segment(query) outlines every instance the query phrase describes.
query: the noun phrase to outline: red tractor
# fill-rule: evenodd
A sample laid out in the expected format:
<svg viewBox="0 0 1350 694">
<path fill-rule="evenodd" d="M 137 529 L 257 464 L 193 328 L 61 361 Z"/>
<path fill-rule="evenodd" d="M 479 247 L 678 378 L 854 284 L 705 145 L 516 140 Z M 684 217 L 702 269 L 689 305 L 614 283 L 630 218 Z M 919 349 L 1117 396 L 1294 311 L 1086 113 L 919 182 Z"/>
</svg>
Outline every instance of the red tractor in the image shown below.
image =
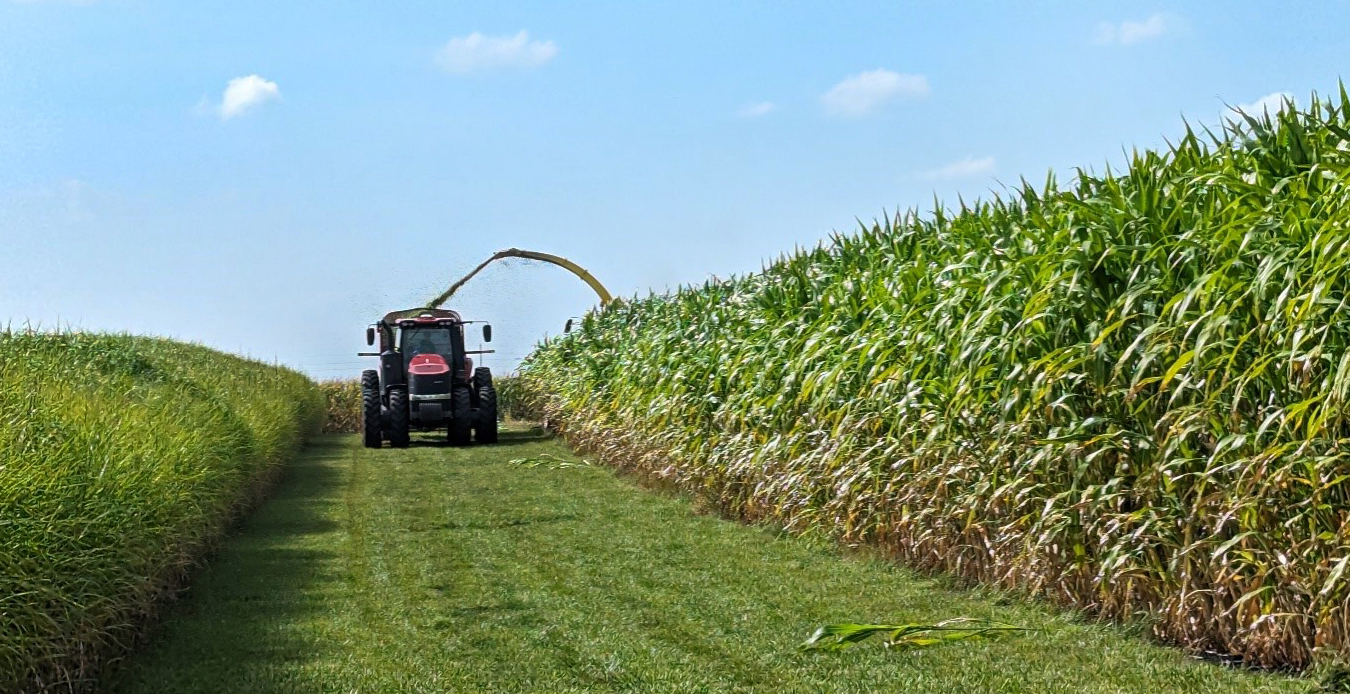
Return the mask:
<svg viewBox="0 0 1350 694">
<path fill-rule="evenodd" d="M 362 371 L 364 445 L 376 449 L 386 440 L 395 448 L 409 446 L 411 429 L 432 430 L 444 427 L 448 430 L 448 442 L 453 445 L 468 445 L 472 439 L 482 443 L 495 443 L 498 439 L 497 398 L 489 368 L 474 368 L 469 354 L 491 354 L 491 350 L 466 352 L 464 326 L 468 323 L 452 310 L 420 308 L 391 312 L 366 330 L 367 345 L 375 345 L 378 338 L 379 351 L 360 355 L 380 357 L 379 369 Z M 491 342 L 491 325 L 482 325 L 483 342 Z"/>
</svg>

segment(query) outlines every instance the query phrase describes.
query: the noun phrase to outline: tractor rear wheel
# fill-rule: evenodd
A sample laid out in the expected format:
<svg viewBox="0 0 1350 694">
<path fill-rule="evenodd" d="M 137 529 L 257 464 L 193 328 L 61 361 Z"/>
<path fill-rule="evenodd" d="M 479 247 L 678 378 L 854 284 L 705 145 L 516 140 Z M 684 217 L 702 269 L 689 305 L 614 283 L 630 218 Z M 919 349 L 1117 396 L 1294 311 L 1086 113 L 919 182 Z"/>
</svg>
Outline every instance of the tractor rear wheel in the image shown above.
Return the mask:
<svg viewBox="0 0 1350 694">
<path fill-rule="evenodd" d="M 382 444 L 381 417 L 381 408 L 378 373 L 374 370 L 364 370 L 361 378 L 362 398 L 362 429 L 364 446 L 368 448 L 379 448 Z"/>
<path fill-rule="evenodd" d="M 409 414 L 407 392 L 401 389 L 392 389 L 389 395 L 389 427 L 388 436 L 391 446 L 398 448 L 407 448 L 410 442 L 409 427 Z"/>
<path fill-rule="evenodd" d="M 460 446 L 468 445 L 471 441 L 471 430 L 473 422 L 473 414 L 470 388 L 466 386 L 456 386 L 452 388 L 451 410 L 448 431 L 448 441 L 451 445 Z"/>
<path fill-rule="evenodd" d="M 495 389 L 490 383 L 485 386 L 479 386 L 479 399 L 480 405 L 476 413 L 475 432 L 475 438 L 478 443 L 489 444 L 498 442 L 498 419 L 497 396 Z"/>
<path fill-rule="evenodd" d="M 473 375 L 473 388 L 481 390 L 485 386 L 491 387 L 493 385 L 491 372 L 489 367 L 475 367 Z"/>
</svg>

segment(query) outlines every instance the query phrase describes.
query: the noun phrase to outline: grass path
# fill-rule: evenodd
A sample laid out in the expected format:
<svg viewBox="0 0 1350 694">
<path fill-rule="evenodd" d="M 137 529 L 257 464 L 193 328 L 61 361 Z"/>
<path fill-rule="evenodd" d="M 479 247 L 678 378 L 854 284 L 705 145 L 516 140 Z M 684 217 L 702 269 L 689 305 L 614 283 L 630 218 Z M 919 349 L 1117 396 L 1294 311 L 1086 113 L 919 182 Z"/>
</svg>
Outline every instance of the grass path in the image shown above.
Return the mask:
<svg viewBox="0 0 1350 694">
<path fill-rule="evenodd" d="M 503 446 L 453 449 L 415 440 L 413 449 L 369 451 L 353 436 L 325 436 L 294 467 L 274 496 L 226 546 L 143 655 L 125 667 L 111 687 L 117 692 L 873 692 L 974 693 L 997 692 L 1298 692 L 1312 689 L 1307 681 L 1233 671 L 1193 661 L 1118 628 L 1084 624 L 1035 606 L 947 588 L 881 561 L 842 557 L 833 550 L 698 514 L 687 501 L 645 492 L 601 468 L 530 469 L 508 465 L 510 458 L 548 454 L 569 457 L 562 445 L 518 430 L 503 432 Z M 932 621 L 956 616 L 987 617 L 1042 629 L 1039 633 L 902 654 L 867 645 L 844 653 L 801 653 L 795 647 L 820 623 L 856 620 Z"/>
</svg>

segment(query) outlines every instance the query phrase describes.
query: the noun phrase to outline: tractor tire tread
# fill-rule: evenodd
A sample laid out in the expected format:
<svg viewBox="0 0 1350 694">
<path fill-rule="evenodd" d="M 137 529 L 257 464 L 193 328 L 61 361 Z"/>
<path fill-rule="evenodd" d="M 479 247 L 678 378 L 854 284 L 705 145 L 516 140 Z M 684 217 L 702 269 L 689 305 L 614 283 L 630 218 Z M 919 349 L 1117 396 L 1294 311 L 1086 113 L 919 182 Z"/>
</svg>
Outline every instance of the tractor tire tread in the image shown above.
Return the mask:
<svg viewBox="0 0 1350 694">
<path fill-rule="evenodd" d="M 362 398 L 362 425 L 363 445 L 367 448 L 381 448 L 383 433 L 381 427 L 381 406 L 378 371 L 373 370 L 364 370 L 361 378 Z"/>
<path fill-rule="evenodd" d="M 401 389 L 392 389 L 389 396 L 389 429 L 388 436 L 391 446 L 398 448 L 407 448 L 410 444 L 410 436 L 409 429 L 410 425 L 407 392 Z"/>
<path fill-rule="evenodd" d="M 480 407 L 477 412 L 477 420 L 475 424 L 475 438 L 478 443 L 487 444 L 498 443 L 498 419 L 497 394 L 494 387 L 490 383 L 479 388 L 479 394 Z"/>
<path fill-rule="evenodd" d="M 472 413 L 471 391 L 468 386 L 460 385 L 452 388 L 451 415 L 448 426 L 447 439 L 450 444 L 456 446 L 468 445 L 471 441 Z"/>
</svg>

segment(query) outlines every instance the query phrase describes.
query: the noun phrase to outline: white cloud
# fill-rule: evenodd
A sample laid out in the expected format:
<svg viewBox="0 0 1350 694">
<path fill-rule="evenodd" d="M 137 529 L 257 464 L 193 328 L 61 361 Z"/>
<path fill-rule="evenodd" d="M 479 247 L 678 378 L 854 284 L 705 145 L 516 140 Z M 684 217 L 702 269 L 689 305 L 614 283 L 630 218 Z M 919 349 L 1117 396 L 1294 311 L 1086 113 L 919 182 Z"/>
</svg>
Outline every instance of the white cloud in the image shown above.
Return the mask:
<svg viewBox="0 0 1350 694">
<path fill-rule="evenodd" d="M 770 113 L 776 109 L 776 104 L 768 101 L 745 105 L 737 111 L 737 116 L 743 118 L 755 118 L 764 116 Z"/>
<path fill-rule="evenodd" d="M 89 221 L 97 216 L 95 210 L 107 196 L 101 194 L 88 184 L 78 179 L 62 179 L 53 182 L 12 191 L 0 191 L 0 207 L 12 206 L 11 211 L 25 211 L 31 213 L 34 219 L 43 219 L 51 221 L 76 222 Z"/>
<path fill-rule="evenodd" d="M 877 69 L 860 73 L 844 79 L 820 97 L 822 103 L 828 113 L 839 116 L 852 117 L 867 115 L 886 102 L 899 97 L 923 98 L 929 94 L 929 87 L 926 76 L 903 74 L 883 69 Z"/>
<path fill-rule="evenodd" d="M 1258 118 L 1268 112 L 1272 116 L 1290 105 L 1294 100 L 1294 94 L 1282 91 L 1266 95 L 1250 103 L 1242 104 L 1232 107 L 1233 110 Z M 1225 116 L 1232 119 L 1240 117 L 1235 113 L 1230 113 Z"/>
<path fill-rule="evenodd" d="M 277 83 L 264 79 L 257 74 L 231 79 L 223 93 L 221 102 L 217 110 L 222 120 L 233 118 L 257 107 L 266 102 L 280 98 L 280 92 Z M 199 103 L 198 110 L 204 105 Z"/>
<path fill-rule="evenodd" d="M 553 41 L 531 41 L 527 31 L 522 30 L 512 37 L 491 37 L 475 32 L 463 37 L 454 37 L 437 52 L 435 61 L 443 70 L 455 74 L 468 74 L 474 72 L 508 68 L 526 69 L 541 66 L 557 56 L 557 47 Z"/>
<path fill-rule="evenodd" d="M 932 180 L 946 180 L 969 177 L 981 174 L 991 173 L 996 165 L 996 159 L 992 156 L 978 158 L 970 157 L 954 162 L 942 167 L 922 173 L 921 178 Z"/>
<path fill-rule="evenodd" d="M 1175 29 L 1177 24 L 1176 20 L 1164 14 L 1155 14 L 1142 21 L 1126 20 L 1119 23 L 1104 22 L 1098 25 L 1095 37 L 1095 42 L 1102 45 L 1121 45 L 1126 46 L 1155 39 Z"/>
</svg>

